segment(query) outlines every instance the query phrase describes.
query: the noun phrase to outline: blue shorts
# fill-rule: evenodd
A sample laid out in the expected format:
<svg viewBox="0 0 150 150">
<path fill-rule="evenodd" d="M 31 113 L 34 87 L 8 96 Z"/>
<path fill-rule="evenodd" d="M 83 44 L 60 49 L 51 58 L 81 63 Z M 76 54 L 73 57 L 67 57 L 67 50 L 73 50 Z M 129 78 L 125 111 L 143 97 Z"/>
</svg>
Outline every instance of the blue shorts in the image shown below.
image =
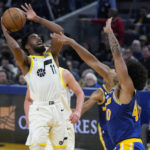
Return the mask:
<svg viewBox="0 0 150 150">
<path fill-rule="evenodd" d="M 141 139 L 133 138 L 125 140 L 124 140 L 120 142 L 115 146 L 114 150 L 146 150 L 143 144 Z"/>
</svg>

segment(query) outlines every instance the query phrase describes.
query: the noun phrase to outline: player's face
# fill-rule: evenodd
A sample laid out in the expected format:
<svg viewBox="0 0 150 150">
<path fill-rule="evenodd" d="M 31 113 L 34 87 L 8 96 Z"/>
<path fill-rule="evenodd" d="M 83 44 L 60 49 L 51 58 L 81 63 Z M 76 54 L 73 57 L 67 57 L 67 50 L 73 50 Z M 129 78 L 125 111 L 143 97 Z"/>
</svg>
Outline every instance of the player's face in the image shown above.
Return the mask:
<svg viewBox="0 0 150 150">
<path fill-rule="evenodd" d="M 44 52 L 45 50 L 45 48 L 42 40 L 40 36 L 36 34 L 31 34 L 28 38 L 28 43 L 30 46 L 36 53 L 40 53 L 40 54 Z"/>
</svg>

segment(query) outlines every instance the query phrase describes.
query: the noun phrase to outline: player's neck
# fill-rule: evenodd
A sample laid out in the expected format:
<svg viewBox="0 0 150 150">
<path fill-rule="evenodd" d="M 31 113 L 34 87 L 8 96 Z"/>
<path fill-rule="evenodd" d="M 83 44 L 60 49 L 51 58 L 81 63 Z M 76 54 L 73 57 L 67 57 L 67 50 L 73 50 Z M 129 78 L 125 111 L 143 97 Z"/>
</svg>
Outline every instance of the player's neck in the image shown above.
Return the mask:
<svg viewBox="0 0 150 150">
<path fill-rule="evenodd" d="M 43 53 L 31 52 L 30 55 L 39 56 L 43 56 L 44 54 Z"/>
</svg>

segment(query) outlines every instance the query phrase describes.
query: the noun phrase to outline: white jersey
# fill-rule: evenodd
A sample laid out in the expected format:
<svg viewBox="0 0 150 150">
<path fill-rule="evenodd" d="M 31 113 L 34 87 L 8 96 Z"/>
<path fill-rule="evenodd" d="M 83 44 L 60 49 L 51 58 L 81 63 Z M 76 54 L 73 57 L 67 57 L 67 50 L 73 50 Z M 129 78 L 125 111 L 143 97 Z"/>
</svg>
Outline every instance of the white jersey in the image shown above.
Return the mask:
<svg viewBox="0 0 150 150">
<path fill-rule="evenodd" d="M 63 74 L 62 76 L 63 68 L 59 67 L 60 72 L 61 86 L 61 94 L 62 102 L 64 106 L 66 119 L 68 119 L 69 115 L 70 117 L 71 112 L 72 112 L 70 107 L 72 106 L 70 106 L 71 100 L 71 94 L 70 90 L 65 83 L 63 79 Z"/>
<path fill-rule="evenodd" d="M 28 84 L 30 92 L 30 97 L 31 97 L 33 101 L 56 101 L 60 100 L 61 96 L 61 90 L 60 75 L 58 67 L 57 67 L 52 55 L 50 52 L 48 52 L 43 56 L 30 56 L 31 60 L 31 66 L 29 71 L 25 76 L 25 78 Z"/>
</svg>

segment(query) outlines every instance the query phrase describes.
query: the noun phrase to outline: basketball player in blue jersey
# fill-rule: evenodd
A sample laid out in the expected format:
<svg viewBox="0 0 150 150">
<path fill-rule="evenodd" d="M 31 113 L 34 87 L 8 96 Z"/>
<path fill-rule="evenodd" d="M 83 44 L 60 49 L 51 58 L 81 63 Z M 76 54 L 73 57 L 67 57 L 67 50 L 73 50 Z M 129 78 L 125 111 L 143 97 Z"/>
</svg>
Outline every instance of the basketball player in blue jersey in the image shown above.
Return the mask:
<svg viewBox="0 0 150 150">
<path fill-rule="evenodd" d="M 61 44 L 54 45 L 56 41 L 52 40 L 52 44 L 50 50 L 47 52 L 44 51 L 46 50 L 40 37 L 36 34 L 32 34 L 28 35 L 24 41 L 24 46 L 25 48 L 31 56 L 27 56 L 23 50 L 20 47 L 16 40 L 12 38 L 7 30 L 4 26 L 1 18 L 1 27 L 9 47 L 13 54 L 15 58 L 17 63 L 21 70 L 29 86 L 31 98 L 34 100 L 32 105 L 31 121 L 29 129 L 29 132 L 32 142 L 30 146 L 30 150 L 44 150 L 47 143 L 49 133 L 49 129 L 52 135 L 50 140 L 51 140 L 54 149 L 60 150 L 64 150 L 67 146 L 67 138 L 66 123 L 63 110 L 63 106 L 61 102 L 61 97 L 60 92 L 61 94 L 60 77 L 59 70 L 55 62 L 55 58 L 58 54 L 61 46 Z M 32 5 L 24 4 L 26 5 L 21 7 L 24 9 L 27 19 L 41 24 L 43 25 L 53 32 L 58 33 L 63 32 L 63 29 L 58 25 L 52 22 L 42 18 L 36 15 L 31 6 Z M 77 122 L 80 117 L 79 113 L 76 109 L 72 114 L 72 121 Z"/>
<path fill-rule="evenodd" d="M 52 38 L 60 40 L 63 44 L 69 44 L 69 42 L 73 42 L 74 43 L 73 47 L 75 50 L 84 61 L 92 68 L 101 76 L 103 77 L 103 78 L 106 82 L 106 84 L 101 86 L 97 91 L 93 93 L 89 100 L 86 101 L 83 106 L 82 113 L 82 114 L 86 112 L 88 110 L 95 104 L 97 103 L 98 105 L 99 117 L 99 121 L 98 128 L 99 132 L 100 140 L 104 148 L 104 150 L 113 150 L 114 146 L 112 143 L 107 131 L 106 124 L 106 110 L 104 106 L 105 106 L 106 100 L 105 100 L 108 94 L 111 90 L 116 84 L 118 82 L 117 79 L 115 70 L 102 63 L 93 55 L 89 52 L 83 47 L 81 46 L 73 40 L 63 35 L 60 36 L 56 35 L 52 35 Z"/>
<path fill-rule="evenodd" d="M 104 31 L 108 36 L 110 46 L 114 61 L 116 71 L 119 82 L 115 88 L 110 91 L 108 98 L 107 96 L 107 101 L 105 105 L 106 107 L 106 111 L 107 129 L 112 141 L 116 146 L 115 145 L 115 150 L 143 150 L 145 149 L 140 138 L 141 128 L 139 115 L 137 107 L 138 103 L 138 97 L 136 89 L 137 90 L 141 90 L 144 88 L 147 78 L 147 73 L 144 67 L 138 62 L 134 60 L 129 60 L 125 63 L 123 59 L 120 46 L 111 28 L 111 24 L 112 18 L 110 18 L 107 22 Z"/>
<path fill-rule="evenodd" d="M 72 39 L 69 38 L 62 34 L 60 35 L 56 34 L 51 37 L 56 39 L 64 44 L 67 44 L 73 47 L 74 49 L 84 61 L 102 76 L 105 80 L 110 78 L 109 73 L 113 75 L 111 81 L 113 81 L 114 75 L 118 78 L 119 82 L 109 93 L 108 97 L 106 97 L 106 101 L 104 109 L 106 110 L 106 119 L 107 129 L 108 133 L 113 145 L 115 145 L 115 149 L 126 150 L 130 149 L 139 150 L 143 150 L 145 149 L 140 138 L 140 123 L 138 110 L 137 105 L 138 96 L 135 89 L 142 90 L 145 85 L 147 78 L 147 73 L 144 67 L 138 62 L 130 59 L 127 63 L 127 68 L 123 59 L 118 42 L 115 37 L 111 29 L 111 20 L 110 18 L 106 25 L 105 32 L 108 34 L 110 45 L 115 63 L 115 67 L 117 74 L 116 73 L 107 72 L 108 68 L 103 64 L 98 61 L 94 56 L 90 55 L 88 51 Z"/>
<path fill-rule="evenodd" d="M 103 146 L 104 150 L 113 150 L 115 146 L 112 142 L 108 133 L 106 123 L 106 107 L 105 109 L 106 98 L 109 94 L 109 92 L 106 87 L 107 83 L 102 85 L 101 85 L 99 89 L 98 89 L 94 92 L 92 94 L 88 100 L 83 104 L 82 113 L 82 115 L 87 111 L 94 105 L 97 104 L 99 120 L 98 125 L 98 129 L 100 140 Z"/>
</svg>

